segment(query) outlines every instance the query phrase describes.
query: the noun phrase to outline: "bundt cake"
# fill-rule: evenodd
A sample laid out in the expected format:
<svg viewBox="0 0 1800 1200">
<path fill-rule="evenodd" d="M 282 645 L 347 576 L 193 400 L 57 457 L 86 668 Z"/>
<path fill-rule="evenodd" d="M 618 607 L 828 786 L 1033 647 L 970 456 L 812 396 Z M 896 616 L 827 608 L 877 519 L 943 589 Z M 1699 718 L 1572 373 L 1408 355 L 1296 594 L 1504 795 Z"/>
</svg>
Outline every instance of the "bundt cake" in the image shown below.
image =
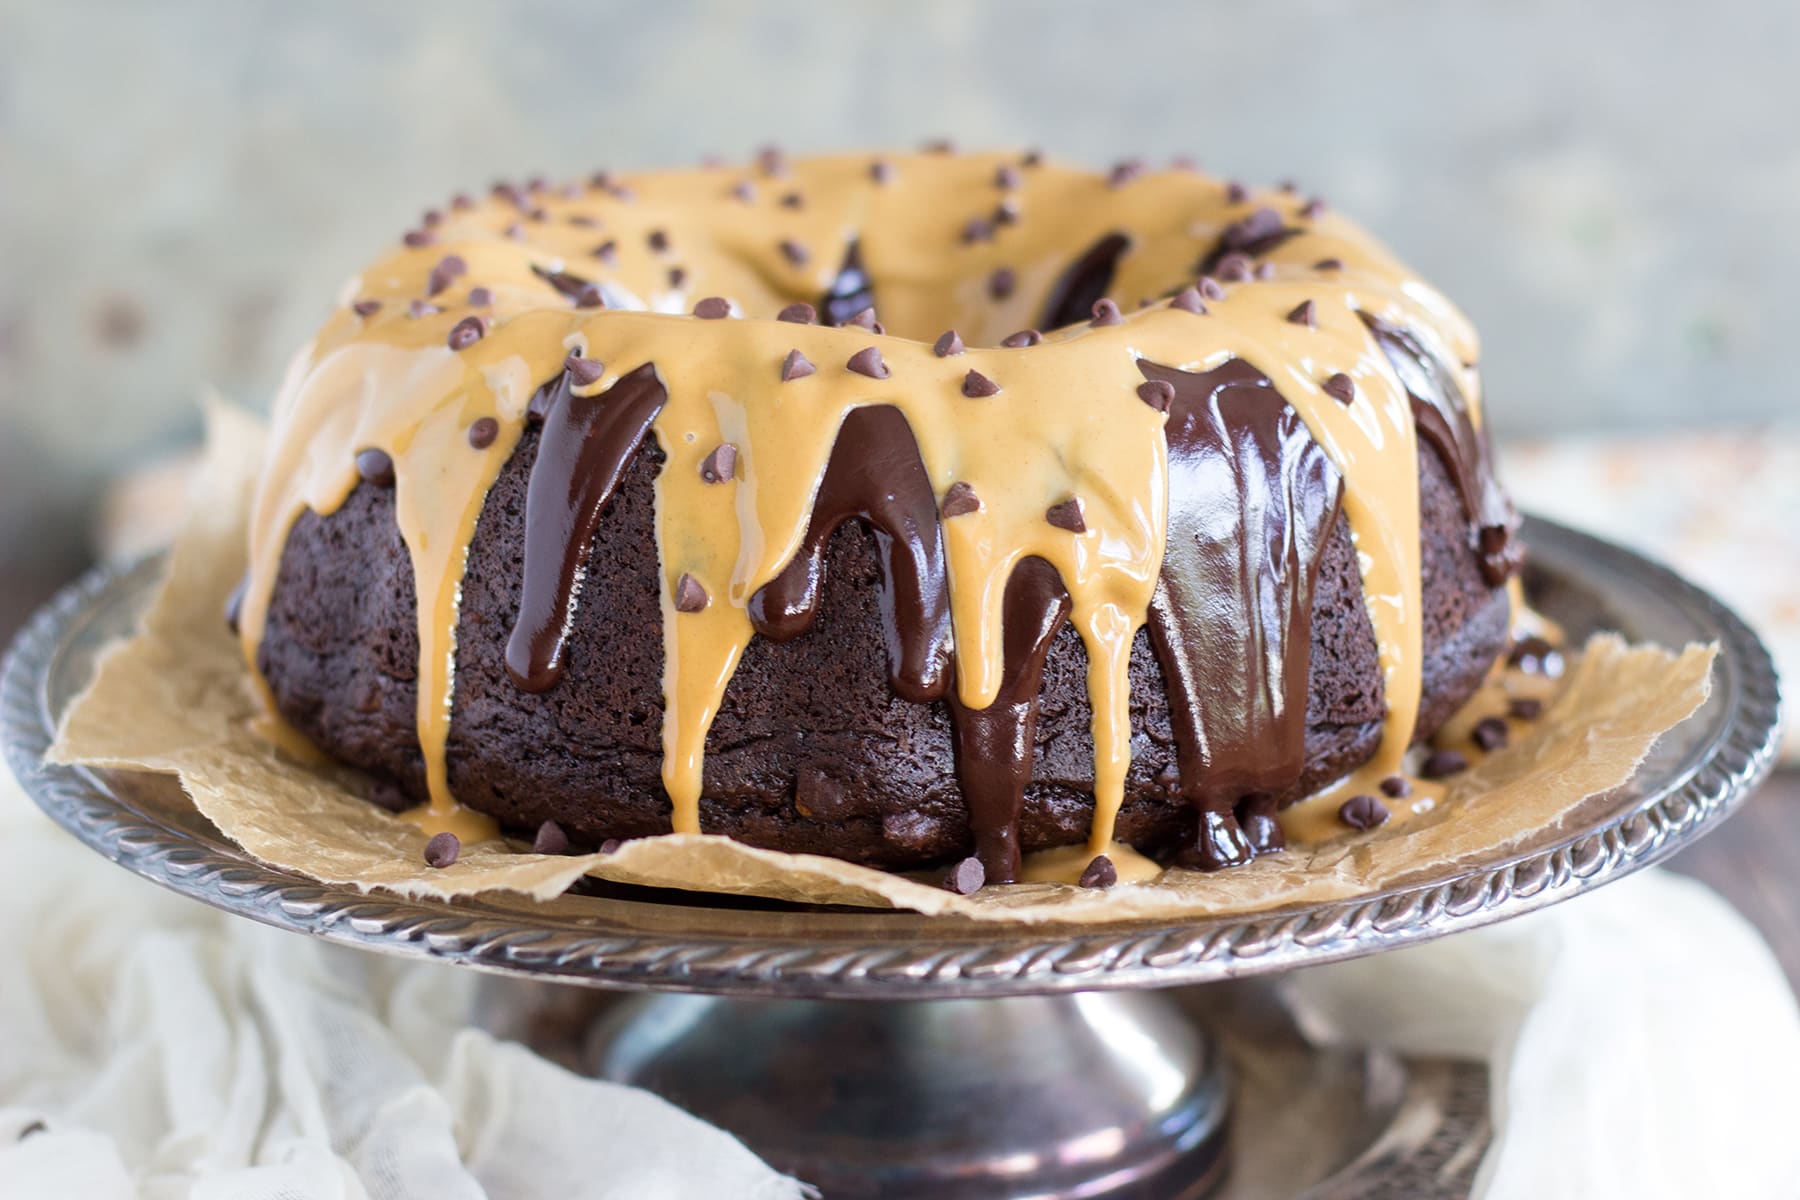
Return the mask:
<svg viewBox="0 0 1800 1200">
<path fill-rule="evenodd" d="M 368 773 L 371 798 L 441 829 L 457 813 L 587 846 L 675 829 L 902 870 L 976 857 L 989 883 L 1017 878 L 1022 853 L 1074 844 L 1095 855 L 1123 843 L 1165 862 L 1220 868 L 1281 848 L 1276 810 L 1350 773 L 1384 779 L 1471 694 L 1506 648 L 1517 520 L 1493 476 L 1479 415 L 1475 336 L 1463 316 L 1348 221 L 1289 190 L 1256 194 L 1183 166 L 1087 172 L 1026 155 L 938 152 L 790 159 L 767 151 L 754 164 L 497 186 L 487 198 L 456 197 L 358 278 L 285 381 L 252 517 L 249 572 L 233 611 L 239 638 L 272 713 L 330 755 Z"/>
</svg>

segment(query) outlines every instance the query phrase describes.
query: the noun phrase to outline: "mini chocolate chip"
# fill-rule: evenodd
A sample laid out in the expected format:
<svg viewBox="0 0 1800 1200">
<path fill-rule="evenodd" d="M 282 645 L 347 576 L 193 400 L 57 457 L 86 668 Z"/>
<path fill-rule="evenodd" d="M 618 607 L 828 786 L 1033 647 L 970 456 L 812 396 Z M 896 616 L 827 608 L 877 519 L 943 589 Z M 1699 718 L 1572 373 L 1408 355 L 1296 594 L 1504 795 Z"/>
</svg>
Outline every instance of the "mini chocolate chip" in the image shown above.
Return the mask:
<svg viewBox="0 0 1800 1200">
<path fill-rule="evenodd" d="M 408 248 L 419 248 L 431 245 L 436 242 L 436 235 L 428 230 L 412 230 L 404 234 L 402 241 Z"/>
<path fill-rule="evenodd" d="M 776 316 L 778 321 L 808 325 L 814 324 L 817 318 L 817 314 L 814 306 L 808 303 L 800 302 L 783 307 Z"/>
<path fill-rule="evenodd" d="M 690 574 L 684 572 L 679 578 L 675 589 L 674 604 L 677 611 L 683 613 L 696 613 L 705 609 L 709 602 L 708 594 L 702 585 Z"/>
<path fill-rule="evenodd" d="M 1075 533 L 1084 533 L 1087 528 L 1084 518 L 1083 506 L 1080 498 L 1072 496 L 1046 509 L 1045 519 L 1051 526 Z"/>
<path fill-rule="evenodd" d="M 1273 208 L 1260 207 L 1247 216 L 1226 226 L 1220 235 L 1221 246 L 1229 250 L 1245 250 L 1266 239 L 1281 234 L 1285 227 L 1282 217 Z"/>
<path fill-rule="evenodd" d="M 778 177 L 788 174 L 788 166 L 783 152 L 778 146 L 769 145 L 759 150 L 756 157 L 756 165 L 766 175 Z"/>
<path fill-rule="evenodd" d="M 1223 300 L 1226 296 L 1225 290 L 1219 281 L 1210 276 L 1202 276 L 1197 283 L 1197 288 L 1204 299 L 1214 301 Z"/>
<path fill-rule="evenodd" d="M 373 299 L 362 299 L 353 303 L 352 308 L 357 315 L 366 318 L 372 316 L 382 308 L 381 302 Z"/>
<path fill-rule="evenodd" d="M 797 348 L 788 353 L 782 365 L 780 378 L 782 382 L 789 382 L 815 374 L 816 368 Z"/>
<path fill-rule="evenodd" d="M 978 857 L 970 856 L 957 864 L 948 873 L 943 884 L 944 888 L 959 895 L 970 895 L 980 890 L 986 882 L 985 869 Z"/>
<path fill-rule="evenodd" d="M 1373 795 L 1359 793 L 1343 803 L 1338 814 L 1341 821 L 1355 830 L 1365 831 L 1385 823 L 1389 818 L 1389 809 Z"/>
<path fill-rule="evenodd" d="M 996 186 L 1008 190 L 1015 189 L 1021 185 L 1022 180 L 1019 170 L 1010 164 L 1003 163 L 996 169 L 994 181 Z"/>
<path fill-rule="evenodd" d="M 572 354 L 564 360 L 564 368 L 569 375 L 572 386 L 589 387 L 601 379 L 605 370 L 604 364 L 600 361 Z"/>
<path fill-rule="evenodd" d="M 1116 302 L 1108 298 L 1102 298 L 1094 302 L 1091 311 L 1091 325 L 1098 327 L 1119 325 L 1123 320 Z"/>
<path fill-rule="evenodd" d="M 469 426 L 467 436 L 470 445 L 477 450 L 485 449 L 492 445 L 498 437 L 499 429 L 499 422 L 491 416 L 485 416 L 478 419 Z"/>
<path fill-rule="evenodd" d="M 598 853 L 608 855 L 616 853 L 621 847 L 623 843 L 621 839 L 615 838 L 608 838 L 601 842 L 597 849 Z"/>
<path fill-rule="evenodd" d="M 528 178 L 525 189 L 529 192 L 543 192 L 548 186 L 547 179 L 541 175 L 535 175 Z"/>
<path fill-rule="evenodd" d="M 459 351 L 468 348 L 482 339 L 486 332 L 486 321 L 478 316 L 469 316 L 459 321 L 452 328 L 447 337 L 447 345 L 453 350 Z"/>
<path fill-rule="evenodd" d="M 1226 183 L 1226 197 L 1229 203 L 1243 203 L 1248 197 L 1248 191 L 1245 186 L 1238 182 L 1233 181 Z"/>
<path fill-rule="evenodd" d="M 999 267 L 992 272 L 988 281 L 988 290 L 993 299 L 1002 300 L 1012 295 L 1017 286 L 1017 275 L 1010 267 Z"/>
<path fill-rule="evenodd" d="M 1322 271 L 1338 271 L 1344 269 L 1345 264 L 1340 258 L 1328 257 L 1318 260 L 1313 264 L 1315 269 Z"/>
<path fill-rule="evenodd" d="M 1144 167 L 1141 160 L 1133 159 L 1123 161 L 1114 165 L 1108 173 L 1108 185 L 1117 188 L 1137 178 L 1143 173 Z"/>
<path fill-rule="evenodd" d="M 1228 282 L 1246 282 L 1253 278 L 1254 264 L 1248 256 L 1240 252 L 1232 252 L 1221 257 L 1216 266 L 1220 278 Z"/>
<path fill-rule="evenodd" d="M 1315 197 L 1305 202 L 1299 210 L 1299 215 L 1308 220 L 1315 220 L 1321 216 L 1326 209 L 1325 203 L 1322 199 Z"/>
<path fill-rule="evenodd" d="M 1314 300 L 1309 299 L 1304 301 L 1286 314 L 1286 320 L 1290 323 L 1317 328 L 1317 314 Z"/>
<path fill-rule="evenodd" d="M 1509 715 L 1517 719 L 1527 721 L 1536 720 L 1542 715 L 1543 707 L 1542 700 L 1522 697 L 1511 700 L 1509 704 Z"/>
<path fill-rule="evenodd" d="M 1006 196 L 996 203 L 993 215 L 994 222 L 998 225 L 1012 225 L 1018 223 L 1022 211 L 1017 200 L 1010 196 Z"/>
<path fill-rule="evenodd" d="M 994 224 L 987 218 L 979 215 L 969 219 L 962 228 L 960 236 L 964 245 L 992 241 L 995 235 Z"/>
<path fill-rule="evenodd" d="M 1451 750 L 1440 750 L 1432 753 L 1425 760 L 1419 772 L 1422 777 L 1428 779 L 1440 779 L 1460 772 L 1466 769 L 1468 765 L 1466 757 L 1459 752 Z"/>
<path fill-rule="evenodd" d="M 574 294 L 572 298 L 576 307 L 581 309 L 600 308 L 605 308 L 604 295 L 598 284 L 588 283 L 582 285 Z"/>
<path fill-rule="evenodd" d="M 427 282 L 427 295 L 435 295 L 449 287 L 453 281 L 467 272 L 466 260 L 457 255 L 447 255 L 434 266 L 429 274 Z"/>
<path fill-rule="evenodd" d="M 845 363 L 849 371 L 874 379 L 887 379 L 890 373 L 877 347 L 871 346 L 858 351 Z"/>
<path fill-rule="evenodd" d="M 450 199 L 450 206 L 453 211 L 465 211 L 471 209 L 474 203 L 471 197 L 465 193 L 457 193 Z"/>
<path fill-rule="evenodd" d="M 609 190 L 614 184 L 614 179 L 611 173 L 603 168 L 592 173 L 589 177 L 589 187 L 600 190 Z"/>
<path fill-rule="evenodd" d="M 1000 345 L 1004 348 L 1023 348 L 1035 346 L 1041 343 L 1042 335 L 1036 329 L 1028 329 L 1015 332 L 1002 339 Z"/>
<path fill-rule="evenodd" d="M 374 485 L 382 487 L 392 486 L 395 481 L 395 468 L 391 455 L 379 448 L 369 448 L 356 453 L 355 464 L 361 479 Z"/>
<path fill-rule="evenodd" d="M 966 482 L 959 481 L 952 484 L 945 492 L 940 507 L 940 514 L 947 519 L 979 511 L 982 505 L 972 486 Z"/>
<path fill-rule="evenodd" d="M 732 196 L 741 202 L 750 203 L 755 200 L 756 192 L 754 185 L 746 179 L 735 184 L 731 191 Z"/>
<path fill-rule="evenodd" d="M 783 208 L 798 209 L 803 208 L 804 202 L 802 194 L 798 192 L 789 192 L 781 197 L 779 202 Z"/>
<path fill-rule="evenodd" d="M 1189 287 L 1176 294 L 1170 301 L 1170 307 L 1183 311 L 1195 314 L 1204 315 L 1207 311 L 1200 292 L 1196 287 Z"/>
<path fill-rule="evenodd" d="M 564 218 L 566 223 L 572 226 L 584 228 L 596 228 L 600 223 L 598 219 L 586 214 L 576 213 L 568 215 Z"/>
<path fill-rule="evenodd" d="M 1390 798 L 1399 799 L 1409 796 L 1412 791 L 1411 781 L 1400 775 L 1390 775 L 1380 780 L 1379 789 Z"/>
<path fill-rule="evenodd" d="M 1171 158 L 1169 164 L 1169 170 L 1186 173 L 1197 170 L 1198 165 L 1196 160 L 1192 155 L 1178 154 Z"/>
<path fill-rule="evenodd" d="M 425 863 L 430 867 L 438 869 L 446 868 L 454 864 L 459 857 L 461 846 L 460 840 L 454 833 L 440 832 L 429 839 L 424 849 L 423 856 Z"/>
<path fill-rule="evenodd" d="M 1163 380 L 1151 380 L 1138 385 L 1137 395 L 1148 405 L 1161 414 L 1169 411 L 1175 397 L 1175 390 L 1172 384 Z"/>
<path fill-rule="evenodd" d="M 922 151 L 929 154 L 946 155 L 954 153 L 955 149 L 953 142 L 946 138 L 937 138 L 925 142 L 922 147 Z"/>
<path fill-rule="evenodd" d="M 1084 869 L 1078 879 L 1078 886 L 1082 888 L 1110 888 L 1118 882 L 1118 875 L 1115 865 L 1107 855 L 1102 854 L 1094 857 Z"/>
<path fill-rule="evenodd" d="M 636 197 L 635 191 L 627 185 L 619 184 L 609 189 L 609 194 L 615 199 L 623 203 L 632 203 Z"/>
<path fill-rule="evenodd" d="M 669 236 L 665 230 L 657 229 L 650 232 L 647 236 L 647 243 L 652 251 L 662 252 L 667 250 L 670 244 Z"/>
<path fill-rule="evenodd" d="M 971 398 L 981 398 L 993 396 L 1001 390 L 998 384 L 978 371 L 970 370 L 965 376 L 961 386 L 962 395 Z"/>
<path fill-rule="evenodd" d="M 730 316 L 731 308 L 729 301 L 722 297 L 713 296 L 701 299 L 693 308 L 693 315 L 701 319 L 713 320 L 726 318 Z"/>
<path fill-rule="evenodd" d="M 702 462 L 699 469 L 702 479 L 710 485 L 725 482 L 734 478 L 738 453 L 737 447 L 730 443 L 721 443 Z"/>
<path fill-rule="evenodd" d="M 1033 148 L 1026 151 L 1021 157 L 1020 161 L 1022 166 L 1029 168 L 1040 166 L 1044 160 L 1044 156 L 1041 150 Z"/>
<path fill-rule="evenodd" d="M 545 820 L 540 825 L 534 838 L 532 849 L 534 853 L 545 855 L 561 855 L 567 852 L 569 845 L 567 834 L 555 820 Z"/>
<path fill-rule="evenodd" d="M 810 255 L 805 246 L 791 239 L 784 239 L 779 244 L 779 250 L 790 265 L 797 267 L 803 266 L 810 260 Z"/>
<path fill-rule="evenodd" d="M 876 159 L 870 163 L 869 173 L 872 180 L 879 184 L 885 184 L 891 181 L 894 176 L 894 169 L 891 163 L 882 159 Z"/>
<path fill-rule="evenodd" d="M 1291 179 L 1283 179 L 1278 184 L 1278 189 L 1283 193 L 1291 195 L 1297 193 L 1299 189 L 1298 183 Z"/>
<path fill-rule="evenodd" d="M 478 286 L 470 289 L 465 300 L 467 304 L 474 307 L 485 307 L 491 305 L 493 301 L 492 290 L 484 286 Z"/>
<path fill-rule="evenodd" d="M 491 194 L 516 206 L 523 202 L 523 194 L 519 188 L 509 182 L 501 181 L 492 185 Z"/>
<path fill-rule="evenodd" d="M 850 327 L 858 327 L 872 332 L 878 330 L 880 325 L 873 307 L 861 309 L 843 322 L 843 326 Z"/>
<path fill-rule="evenodd" d="M 416 319 L 439 313 L 443 310 L 437 305 L 419 299 L 414 299 L 409 302 L 408 311 L 409 317 Z"/>
<path fill-rule="evenodd" d="M 965 346 L 957 331 L 953 329 L 945 332 L 938 337 L 933 346 L 934 353 L 939 357 L 949 357 L 964 354 Z"/>
<path fill-rule="evenodd" d="M 686 268 L 679 266 L 668 269 L 667 276 L 669 286 L 673 289 L 681 289 L 686 282 L 687 274 Z"/>
<path fill-rule="evenodd" d="M 1353 403 L 1356 397 L 1356 387 L 1353 379 L 1347 374 L 1340 372 L 1329 376 L 1320 386 L 1324 392 L 1345 405 Z"/>
<path fill-rule="evenodd" d="M 600 243 L 591 251 L 591 255 L 610 265 L 616 264 L 617 258 L 617 242 L 610 239 Z"/>
<path fill-rule="evenodd" d="M 1260 281 L 1265 281 L 1273 278 L 1275 274 L 1275 266 L 1271 263 L 1263 262 L 1257 264 L 1253 269 L 1253 278 Z"/>
<path fill-rule="evenodd" d="M 1509 740 L 1509 732 L 1504 720 L 1498 717 L 1489 717 L 1481 720 L 1471 729 L 1471 738 L 1478 747 L 1485 752 L 1491 753 L 1505 747 Z"/>
</svg>

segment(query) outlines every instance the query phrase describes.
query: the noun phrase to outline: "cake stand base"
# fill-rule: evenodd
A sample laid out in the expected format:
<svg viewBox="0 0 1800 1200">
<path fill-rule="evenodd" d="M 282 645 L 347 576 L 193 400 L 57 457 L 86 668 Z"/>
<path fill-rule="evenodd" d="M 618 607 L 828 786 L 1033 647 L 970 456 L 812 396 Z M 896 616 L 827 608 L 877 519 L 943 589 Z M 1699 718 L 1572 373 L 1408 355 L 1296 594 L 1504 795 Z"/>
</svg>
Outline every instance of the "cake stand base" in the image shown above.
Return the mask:
<svg viewBox="0 0 1800 1200">
<path fill-rule="evenodd" d="M 1479 1065 L 1325 1049 L 1304 1043 L 1270 986 L 1244 982 L 1170 991 L 901 1002 L 742 999 L 678 994 L 613 995 L 552 984 L 495 979 L 482 989 L 476 1020 L 578 1072 L 646 1088 L 735 1135 L 770 1164 L 818 1187 L 832 1200 L 928 1197 L 956 1200 L 1067 1197 L 1184 1200 L 1279 1196 L 1334 1200 L 1465 1195 L 1488 1138 L 1486 1073 Z"/>
</svg>

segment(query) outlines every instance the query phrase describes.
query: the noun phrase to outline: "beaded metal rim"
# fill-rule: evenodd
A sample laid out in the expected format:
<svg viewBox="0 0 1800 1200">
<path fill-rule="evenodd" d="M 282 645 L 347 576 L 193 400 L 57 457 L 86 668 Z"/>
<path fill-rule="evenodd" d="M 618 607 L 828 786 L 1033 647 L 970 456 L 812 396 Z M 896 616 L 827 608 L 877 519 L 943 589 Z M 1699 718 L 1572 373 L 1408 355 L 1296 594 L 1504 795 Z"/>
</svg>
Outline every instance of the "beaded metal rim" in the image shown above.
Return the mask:
<svg viewBox="0 0 1800 1200">
<path fill-rule="evenodd" d="M 126 611 L 147 596 L 160 564 L 150 561 L 128 571 L 99 568 L 80 578 L 37 613 L 15 642 L 0 678 L 0 731 L 9 765 L 41 808 L 84 843 L 140 876 L 216 907 L 279 927 L 371 949 L 455 962 L 485 970 L 602 986 L 743 994 L 888 999 L 1016 994 L 1198 983 L 1359 956 L 1498 921 L 1566 899 L 1656 862 L 1696 839 L 1736 808 L 1772 766 L 1779 733 L 1778 685 L 1767 650 L 1732 610 L 1663 567 L 1607 542 L 1534 519 L 1526 525 L 1538 570 L 1551 592 L 1571 589 L 1601 603 L 1599 620 L 1636 636 L 1719 641 L 1713 697 L 1684 729 L 1701 728 L 1671 754 L 1661 745 L 1627 788 L 1594 800 L 1594 815 L 1539 848 L 1478 869 L 1363 898 L 1231 918 L 1079 927 L 1005 927 L 898 912 L 780 911 L 664 900 L 567 897 L 539 906 L 516 898 L 416 901 L 323 884 L 256 862 L 211 830 L 170 782 L 42 764 L 53 734 L 52 677 L 62 659 L 98 649 L 106 609 Z"/>
</svg>

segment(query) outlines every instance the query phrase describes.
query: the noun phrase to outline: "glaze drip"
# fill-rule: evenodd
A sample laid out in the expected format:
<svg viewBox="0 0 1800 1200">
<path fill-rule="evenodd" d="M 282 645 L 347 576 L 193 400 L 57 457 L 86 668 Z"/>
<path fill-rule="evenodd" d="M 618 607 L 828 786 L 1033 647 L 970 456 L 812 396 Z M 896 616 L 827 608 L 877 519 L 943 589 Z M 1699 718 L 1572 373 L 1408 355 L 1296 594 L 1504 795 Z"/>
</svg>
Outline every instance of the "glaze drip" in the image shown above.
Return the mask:
<svg viewBox="0 0 1800 1200">
<path fill-rule="evenodd" d="M 1169 692 L 1169 713 L 1177 746 L 1181 795 L 1198 813 L 1198 838 L 1183 857 L 1208 870 L 1234 865 L 1281 846 L 1268 799 L 1300 778 L 1303 767 L 1310 617 L 1320 550 L 1340 511 L 1343 477 L 1266 375 L 1239 358 L 1195 374 L 1141 361 L 1144 376 L 1175 387 L 1166 433 L 1169 450 L 1169 530 L 1159 583 L 1149 609 L 1149 630 Z"/>
<path fill-rule="evenodd" d="M 553 387 L 527 492 L 525 548 L 519 612 L 505 651 L 507 670 L 520 689 L 537 693 L 553 687 L 561 677 L 566 636 L 577 600 L 583 559 L 607 503 L 668 397 L 653 364 L 645 364 L 619 379 L 611 388 L 596 394 L 577 394 L 566 371 Z"/>
<path fill-rule="evenodd" d="M 824 555 L 833 534 L 846 520 L 858 519 L 873 531 L 882 568 L 880 600 L 892 690 L 903 699 L 919 704 L 943 698 L 950 685 L 952 644 L 947 571 L 935 497 L 910 426 L 900 410 L 885 405 L 854 409 L 843 420 L 817 493 L 803 544 L 779 575 L 752 595 L 748 614 L 758 634 L 783 642 L 806 633 L 816 621 L 824 575 Z"/>
</svg>

